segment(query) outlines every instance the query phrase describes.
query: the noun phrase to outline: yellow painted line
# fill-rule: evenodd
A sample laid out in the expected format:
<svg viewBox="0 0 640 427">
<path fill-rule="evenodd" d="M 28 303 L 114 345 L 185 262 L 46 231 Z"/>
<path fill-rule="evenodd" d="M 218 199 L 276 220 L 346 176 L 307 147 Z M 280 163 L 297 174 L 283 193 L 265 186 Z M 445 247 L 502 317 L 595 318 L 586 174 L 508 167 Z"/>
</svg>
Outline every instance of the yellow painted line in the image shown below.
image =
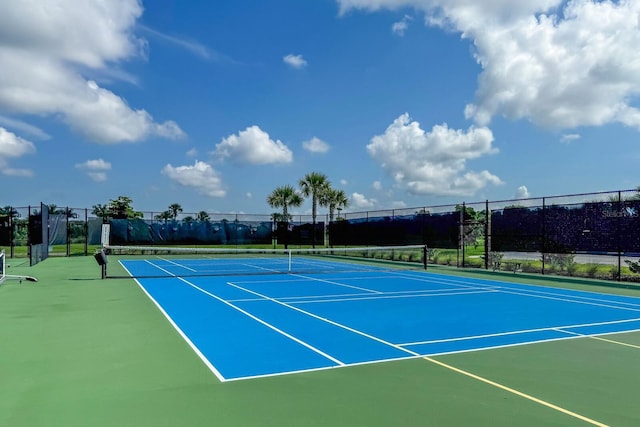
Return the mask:
<svg viewBox="0 0 640 427">
<path fill-rule="evenodd" d="M 595 336 L 591 336 L 588 338 L 590 338 L 611 343 L 638 349 L 640 349 L 640 345 L 636 345 L 618 341 L 603 338 Z"/>
<path fill-rule="evenodd" d="M 559 331 L 575 335 L 582 337 L 606 342 L 633 348 L 640 349 L 640 345 L 636 345 L 623 342 L 604 338 L 598 336 L 586 335 L 581 334 L 574 332 L 561 329 L 556 329 L 559 330 Z"/>
<path fill-rule="evenodd" d="M 511 393 L 560 412 L 578 419 L 595 426 L 604 427 L 608 427 L 607 425 L 594 420 L 563 408 L 535 397 L 498 383 L 463 370 L 439 361 L 429 357 L 423 357 L 423 359 L 440 366 L 472 378 Z"/>
</svg>

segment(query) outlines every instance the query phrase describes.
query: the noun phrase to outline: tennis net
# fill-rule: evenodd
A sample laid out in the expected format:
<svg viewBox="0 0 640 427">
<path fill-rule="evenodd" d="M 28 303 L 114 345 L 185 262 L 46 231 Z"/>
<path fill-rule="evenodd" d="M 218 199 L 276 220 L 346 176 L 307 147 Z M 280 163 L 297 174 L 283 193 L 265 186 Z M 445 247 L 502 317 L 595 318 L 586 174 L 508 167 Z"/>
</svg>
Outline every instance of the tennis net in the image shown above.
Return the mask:
<svg viewBox="0 0 640 427">
<path fill-rule="evenodd" d="M 106 269 L 105 278 L 128 277 L 142 278 L 149 277 L 231 276 L 244 275 L 327 273 L 354 271 L 402 269 L 426 269 L 426 246 L 422 245 L 400 246 L 296 249 L 199 248 L 185 247 L 129 246 L 105 246 L 99 262 Z"/>
</svg>

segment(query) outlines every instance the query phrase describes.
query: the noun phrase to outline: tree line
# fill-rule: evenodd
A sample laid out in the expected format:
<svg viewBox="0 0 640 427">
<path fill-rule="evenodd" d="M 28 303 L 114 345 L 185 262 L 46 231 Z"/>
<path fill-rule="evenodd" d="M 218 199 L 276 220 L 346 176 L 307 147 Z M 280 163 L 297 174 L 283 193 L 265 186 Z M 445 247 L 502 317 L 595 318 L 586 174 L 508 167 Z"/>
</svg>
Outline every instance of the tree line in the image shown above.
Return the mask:
<svg viewBox="0 0 640 427">
<path fill-rule="evenodd" d="M 317 215 L 318 207 L 327 207 L 329 211 L 329 221 L 334 222 L 336 211 L 348 207 L 349 201 L 344 191 L 333 188 L 327 176 L 318 172 L 310 172 L 298 181 L 298 188 L 289 184 L 276 187 L 266 198 L 267 204 L 273 208 L 281 208 L 283 211 L 272 214 L 275 222 L 287 222 L 291 220 L 290 208 L 301 206 L 306 198 L 311 198 L 312 206 L 312 221 L 315 226 Z M 105 220 L 112 219 L 126 219 L 143 218 L 143 212 L 135 210 L 132 206 L 132 199 L 125 196 L 110 200 L 107 204 L 97 204 L 92 206 L 92 214 Z M 178 215 L 184 211 L 179 203 L 169 204 L 168 209 L 155 215 L 153 219 L 167 221 L 177 219 Z M 181 219 L 188 222 L 195 221 L 206 222 L 211 218 L 206 211 L 200 211 L 195 217 L 189 216 Z"/>
</svg>

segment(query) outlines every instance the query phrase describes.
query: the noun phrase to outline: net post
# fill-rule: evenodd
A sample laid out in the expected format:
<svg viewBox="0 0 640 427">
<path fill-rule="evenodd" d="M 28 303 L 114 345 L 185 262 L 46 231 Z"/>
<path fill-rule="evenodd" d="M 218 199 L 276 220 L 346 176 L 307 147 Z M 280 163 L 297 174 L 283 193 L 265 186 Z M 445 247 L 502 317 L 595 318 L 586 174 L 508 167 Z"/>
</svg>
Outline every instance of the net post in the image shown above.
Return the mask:
<svg viewBox="0 0 640 427">
<path fill-rule="evenodd" d="M 106 280 L 107 276 L 107 261 L 108 263 L 106 252 L 104 246 L 102 249 L 94 254 L 94 257 L 96 261 L 101 268 L 101 278 Z"/>
<path fill-rule="evenodd" d="M 288 254 L 288 272 L 291 272 L 292 270 L 292 253 L 291 249 L 289 249 L 287 250 Z"/>
<path fill-rule="evenodd" d="M 425 270 L 427 270 L 428 258 L 428 246 L 425 244 L 423 247 L 423 266 Z"/>
<path fill-rule="evenodd" d="M 6 257 L 4 249 L 3 249 L 1 250 L 0 251 L 0 285 L 4 282 L 6 275 L 5 271 L 6 267 Z"/>
</svg>

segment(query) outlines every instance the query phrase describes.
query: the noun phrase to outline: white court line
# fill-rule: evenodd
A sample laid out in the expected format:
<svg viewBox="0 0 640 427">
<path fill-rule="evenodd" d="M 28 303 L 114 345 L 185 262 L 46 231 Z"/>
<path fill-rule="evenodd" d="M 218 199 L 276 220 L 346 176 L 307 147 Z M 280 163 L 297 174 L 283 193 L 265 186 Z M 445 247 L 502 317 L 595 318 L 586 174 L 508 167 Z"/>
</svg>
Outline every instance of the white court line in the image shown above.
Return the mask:
<svg viewBox="0 0 640 427">
<path fill-rule="evenodd" d="M 328 298 L 337 297 L 343 297 L 364 296 L 368 296 L 372 293 L 354 293 L 352 294 L 338 294 L 326 295 L 316 296 L 318 295 L 311 296 L 289 297 L 285 297 L 273 298 L 278 300 L 283 301 L 302 299 L 319 298 L 323 296 Z M 248 298 L 230 299 L 227 301 L 234 302 L 243 302 L 260 301 L 264 301 L 265 298 L 257 297 L 255 298 Z M 233 283 L 238 283 L 237 281 Z"/>
<path fill-rule="evenodd" d="M 251 293 L 257 296 L 288 308 L 332 325 L 362 336 L 399 350 L 414 356 L 420 356 L 420 354 L 408 349 L 406 349 L 382 339 L 350 327 L 312 313 L 278 300 L 248 289 L 242 287 L 232 282 L 227 282 L 228 285 L 235 287 L 246 292 Z"/>
<path fill-rule="evenodd" d="M 477 375 L 436 360 L 424 355 L 423 359 L 430 362 L 445 368 L 459 373 L 492 386 L 496 387 L 513 394 L 581 420 L 596 426 L 606 427 L 604 424 L 584 416 L 530 395 Z M 210 363 L 180 330 L 171 319 L 157 303 L 136 280 L 143 290 L 160 309 L 183 337 L 188 342 L 203 361 L 222 382 L 224 379 Z M 406 357 L 410 358 L 421 357 L 417 353 L 407 350 L 395 345 L 378 340 L 391 346 L 415 355 Z M 245 379 L 273 376 L 282 374 L 269 374 L 260 376 L 241 378 L 234 378 L 227 381 L 233 381 Z M 296 371 L 299 372 L 305 372 L 319 370 L 325 370 L 331 368 L 319 368 L 306 371 Z M 366 362 L 367 363 L 380 363 L 380 361 Z M 389 359 L 390 360 L 400 360 L 403 358 Z M 359 364 L 351 364 L 350 366 L 354 366 Z M 186 281 L 191 286 L 195 286 Z M 570 337 L 574 339 L 580 337 Z"/>
<path fill-rule="evenodd" d="M 158 268 L 173 276 L 177 279 L 199 291 L 225 304 L 267 327 L 296 342 L 339 365 L 340 366 L 346 365 L 341 361 L 335 358 L 307 343 L 287 333 L 241 308 L 194 284 L 183 278 L 177 276 L 169 271 L 162 268 L 163 267 L 155 266 Z"/>
<path fill-rule="evenodd" d="M 553 338 L 522 342 L 489 346 L 483 347 L 458 350 L 443 351 L 434 353 L 422 353 L 420 357 L 430 357 L 443 356 L 455 354 L 471 353 L 479 351 L 494 350 L 536 344 L 552 343 L 558 341 L 566 341 L 578 339 L 590 338 L 592 335 L 582 335 L 582 336 L 570 334 L 566 334 L 566 336 L 562 337 Z M 630 329 L 632 330 L 616 331 L 604 333 L 593 334 L 593 336 L 604 336 L 640 332 L 640 329 Z"/>
<path fill-rule="evenodd" d="M 640 312 L 640 308 L 621 307 L 621 306 L 605 304 L 593 302 L 576 300 L 569 297 L 563 298 L 559 297 L 555 297 L 544 295 L 539 295 L 522 292 L 511 291 L 511 290 L 498 289 L 499 292 L 503 293 L 523 296 L 542 299 L 547 299 L 579 304 L 596 306 L 636 312 Z"/>
<path fill-rule="evenodd" d="M 144 261 L 149 264 L 156 268 L 157 268 L 173 276 L 175 276 L 176 275 L 163 268 L 153 263 L 151 260 L 145 259 Z M 167 260 L 163 258 L 158 257 L 158 259 L 168 262 L 177 266 L 183 268 L 190 270 L 193 272 L 196 272 L 196 270 L 187 267 L 177 263 L 170 260 Z"/>
<path fill-rule="evenodd" d="M 221 382 L 225 382 L 226 378 L 222 375 L 204 355 L 200 350 L 189 338 L 175 322 L 158 302 L 151 295 L 140 282 L 137 278 L 134 278 L 130 271 L 119 261 L 120 264 L 124 270 L 128 273 L 147 296 L 156 306 L 172 326 L 185 341 L 187 344 L 195 353 L 205 365 Z"/>
<path fill-rule="evenodd" d="M 496 285 L 487 285 L 478 283 L 474 284 L 457 280 L 445 278 L 441 278 L 439 274 L 437 278 L 436 278 L 434 273 L 427 273 L 427 275 L 418 276 L 404 272 L 395 272 L 397 276 L 420 282 L 435 283 L 452 286 L 475 289 L 482 286 L 497 287 L 502 287 L 506 282 L 493 281 L 497 283 Z"/>
<path fill-rule="evenodd" d="M 380 292 L 384 296 L 392 296 L 396 295 L 401 296 L 407 294 L 407 295 L 429 293 L 442 293 L 459 291 L 463 289 L 454 289 L 448 288 L 446 289 L 421 289 L 401 291 Z M 369 296 L 372 294 L 367 292 L 368 293 L 340 294 L 327 294 L 308 296 L 293 296 L 276 298 L 282 301 L 292 300 L 311 299 L 331 298 L 336 297 L 363 296 Z M 490 291 L 495 289 L 487 287 L 487 288 L 474 289 L 478 291 Z M 469 291 L 474 291 L 473 289 L 469 289 Z M 236 283 L 244 283 L 242 282 L 233 282 Z"/>
<path fill-rule="evenodd" d="M 465 375 L 474 379 L 501 389 L 544 406 L 548 407 L 557 411 L 589 423 L 602 427 L 606 427 L 605 425 L 584 416 L 530 395 L 479 376 L 428 357 L 424 355 L 423 359 L 440 366 Z M 417 353 L 362 332 L 329 320 L 289 305 L 252 291 L 245 289 L 230 282 L 228 282 L 229 285 L 263 297 L 276 303 L 303 313 L 318 319 L 361 335 L 406 352 L 415 356 L 420 355 Z"/>
<path fill-rule="evenodd" d="M 212 297 L 221 302 L 231 307 L 254 320 L 275 331 L 301 345 L 341 366 L 346 364 L 317 348 L 284 331 L 252 314 L 210 292 L 209 292 L 182 278 L 178 277 L 177 278 L 190 286 L 207 295 Z"/>
<path fill-rule="evenodd" d="M 558 297 L 559 296 L 569 297 L 578 299 L 587 300 L 640 307 L 640 298 L 632 296 L 602 293 L 586 290 L 579 290 L 564 288 L 558 288 L 533 284 L 521 283 L 515 282 L 515 283 L 483 278 L 478 279 L 462 277 L 448 278 L 436 273 L 430 273 L 437 275 L 439 279 L 433 280 L 438 283 L 449 284 L 454 284 L 458 286 L 473 287 L 479 286 L 473 280 L 479 280 L 496 283 L 499 288 L 515 291 L 546 294 Z M 621 297 L 639 300 L 638 303 L 622 301 L 616 301 L 605 298 L 603 296 Z M 514 284 L 524 286 L 528 288 L 533 287 L 547 290 L 547 291 L 532 289 L 524 289 L 513 287 Z M 570 295 L 577 292 L 599 296 L 599 298 L 576 295 Z M 563 293 L 563 291 L 571 293 L 569 294 Z M 424 279 L 422 280 L 430 281 L 430 279 Z M 411 277 L 408 273 L 406 277 Z"/>
<path fill-rule="evenodd" d="M 601 322 L 581 324 L 570 325 L 541 328 L 529 329 L 499 333 L 487 334 L 444 339 L 403 343 L 397 345 L 402 346 L 422 345 L 440 343 L 452 342 L 487 338 L 503 336 L 514 335 L 545 331 L 554 330 L 560 331 L 560 329 L 607 325 L 636 322 L 640 321 L 640 318 L 635 318 L 633 319 L 629 319 L 614 321 Z"/>
<path fill-rule="evenodd" d="M 198 270 L 196 270 L 183 264 L 181 264 L 172 260 L 165 258 L 159 258 L 162 260 L 166 262 L 168 262 L 174 265 L 184 269 L 193 271 L 194 272 L 198 272 Z"/>
<path fill-rule="evenodd" d="M 314 368 L 301 370 L 289 371 L 282 373 L 275 373 L 254 375 L 243 377 L 237 377 L 226 380 L 226 382 L 241 381 L 246 380 L 280 376 L 301 373 L 323 371 L 333 369 L 337 369 L 376 364 L 380 363 L 395 362 L 420 358 L 425 357 L 420 355 L 409 355 L 405 357 L 401 357 L 375 360 L 351 363 L 344 366 L 338 366 Z"/>
<path fill-rule="evenodd" d="M 533 344 L 541 344 L 559 341 L 567 341 L 577 339 L 598 337 L 586 335 L 581 336 L 577 335 L 571 335 L 567 334 L 567 336 L 558 338 L 529 341 L 521 343 L 504 344 L 486 347 L 433 353 L 422 353 L 415 355 L 409 355 L 406 357 L 393 358 L 351 363 L 344 366 L 336 367 L 324 367 L 305 370 L 288 371 L 283 373 L 278 373 L 264 374 L 242 377 L 238 377 L 225 380 L 225 382 L 241 381 L 246 380 L 286 375 L 299 373 L 321 371 L 332 369 L 337 369 L 347 367 L 393 362 L 412 359 L 437 357 L 455 354 L 471 353 L 479 351 L 490 350 L 496 350 L 528 345 Z M 624 333 L 631 333 L 640 332 L 640 329 L 625 331 L 618 331 L 602 334 L 598 334 L 599 337 Z"/>
<path fill-rule="evenodd" d="M 559 292 L 550 292 L 527 289 L 522 289 L 504 286 L 508 282 L 501 282 L 489 279 L 481 279 L 484 280 L 500 283 L 495 289 L 503 293 L 546 299 L 556 300 L 579 304 L 591 305 L 624 310 L 635 311 L 640 312 L 640 304 L 614 301 L 603 298 L 593 298 L 576 295 L 570 295 Z M 476 289 L 476 286 L 463 284 L 468 283 L 453 279 L 438 279 L 433 282 L 446 284 L 450 283 L 453 285 L 466 287 Z M 560 289 L 544 287 L 542 288 L 560 291 L 572 291 L 568 289 Z M 621 306 L 615 304 L 630 305 L 638 309 Z M 616 296 L 612 294 L 602 294 L 593 292 L 593 294 L 600 295 L 607 295 Z M 538 285 L 529 285 L 521 284 L 530 288 L 532 286 L 536 287 Z M 578 292 L 590 292 L 588 291 L 575 291 Z"/>
<path fill-rule="evenodd" d="M 291 274 L 291 276 L 300 277 L 308 280 L 321 282 L 343 287 L 360 290 L 376 294 L 382 294 L 382 292 L 366 288 L 349 285 L 334 281 L 330 280 L 316 278 L 303 275 L 299 274 Z"/>
<path fill-rule="evenodd" d="M 496 291 L 492 288 L 480 289 L 475 290 L 470 289 L 461 293 L 461 290 L 448 288 L 450 289 L 419 290 L 386 292 L 377 295 L 373 295 L 369 292 L 363 293 L 335 294 L 318 295 L 274 297 L 278 301 L 286 302 L 294 304 L 303 304 L 309 302 L 325 303 L 355 300 L 380 299 L 383 298 L 403 298 L 448 295 L 482 293 Z M 263 301 L 265 298 L 240 298 L 236 299 L 229 299 L 230 302 L 244 302 Z M 235 284 L 251 284 L 255 282 L 232 282 Z M 294 283 L 284 281 L 281 283 Z"/>
<path fill-rule="evenodd" d="M 287 302 L 298 305 L 300 304 L 321 303 L 326 303 L 369 300 L 388 299 L 413 298 L 436 297 L 442 296 L 463 295 L 499 292 L 495 290 L 476 290 L 478 291 L 470 290 L 461 292 L 459 291 L 451 290 L 450 293 L 441 292 L 432 294 L 427 291 L 423 293 L 418 293 L 398 295 L 390 295 L 386 294 L 380 295 L 356 298 L 338 298 L 328 299 L 308 300 L 302 301 L 296 300 Z"/>
</svg>

